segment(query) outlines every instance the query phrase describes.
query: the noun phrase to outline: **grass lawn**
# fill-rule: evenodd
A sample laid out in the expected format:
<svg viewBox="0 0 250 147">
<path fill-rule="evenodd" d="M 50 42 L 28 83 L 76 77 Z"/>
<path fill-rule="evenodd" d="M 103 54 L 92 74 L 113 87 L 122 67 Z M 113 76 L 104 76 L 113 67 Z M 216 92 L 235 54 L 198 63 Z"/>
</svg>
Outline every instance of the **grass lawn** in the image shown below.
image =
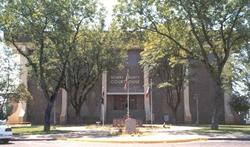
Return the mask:
<svg viewBox="0 0 250 147">
<path fill-rule="evenodd" d="M 186 132 L 191 132 L 199 134 L 215 134 L 213 133 L 222 134 L 227 134 L 225 133 L 230 134 L 236 133 L 249 134 L 250 136 L 250 125 L 219 125 L 219 130 L 212 130 L 210 129 L 210 125 L 200 125 L 199 127 L 202 129 L 197 129 L 188 131 Z"/>
<path fill-rule="evenodd" d="M 12 131 L 14 135 L 31 135 L 46 134 L 52 134 L 63 133 L 72 132 L 70 131 L 58 130 L 57 131 L 55 127 L 51 126 L 51 131 L 49 132 L 44 132 L 43 130 L 43 126 L 41 125 L 36 125 L 34 126 L 15 127 L 12 127 Z"/>
<path fill-rule="evenodd" d="M 219 126 L 219 130 L 212 130 L 210 129 L 210 125 L 198 125 L 199 129 L 195 129 L 191 130 L 181 131 L 181 133 L 205 135 L 222 134 L 230 134 L 237 133 L 246 134 L 250 135 L 250 125 L 221 125 Z M 32 126 L 21 126 L 17 127 L 13 126 L 12 131 L 14 135 L 31 135 L 46 134 L 50 134 L 67 133 L 77 131 L 70 128 L 75 126 L 51 126 L 51 131 L 49 132 L 43 132 L 43 126 L 41 125 L 36 125 Z M 122 133 L 118 131 L 120 129 L 111 125 L 99 126 L 101 125 L 85 125 L 83 129 L 90 129 L 97 130 L 101 131 L 101 130 L 110 132 L 109 136 L 114 136 L 126 135 L 128 134 L 124 133 L 123 134 L 124 128 L 120 128 L 123 129 Z M 163 129 L 162 126 L 153 126 L 153 127 L 144 125 L 146 126 L 140 127 L 138 127 L 138 132 L 131 135 L 140 136 L 150 135 L 151 131 L 152 130 L 159 129 Z M 60 129 L 60 127 L 64 127 L 65 128 L 70 127 L 67 129 Z M 169 128 L 165 128 L 166 130 Z M 76 130 L 79 131 L 81 130 Z"/>
</svg>

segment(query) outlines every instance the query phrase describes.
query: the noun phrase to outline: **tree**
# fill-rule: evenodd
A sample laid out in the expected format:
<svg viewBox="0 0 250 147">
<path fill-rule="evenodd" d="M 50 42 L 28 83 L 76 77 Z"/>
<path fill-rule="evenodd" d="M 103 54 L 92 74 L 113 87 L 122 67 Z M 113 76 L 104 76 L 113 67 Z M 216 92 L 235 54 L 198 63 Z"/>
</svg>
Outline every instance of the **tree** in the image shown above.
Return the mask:
<svg viewBox="0 0 250 147">
<path fill-rule="evenodd" d="M 232 63 L 233 70 L 232 71 L 232 90 L 233 88 L 232 95 L 232 99 L 230 103 L 231 106 L 236 113 L 242 116 L 243 115 L 250 109 L 250 72 L 249 74 L 250 68 L 250 55 L 249 44 L 246 44 L 246 46 L 243 46 L 239 52 L 240 53 L 237 53 L 233 54 L 233 59 L 231 60 L 235 61 Z"/>
<path fill-rule="evenodd" d="M 173 0 L 165 1 L 161 0 L 143 1 L 129 1 L 129 2 L 121 0 L 117 7 L 117 15 L 126 29 L 138 29 L 153 32 L 169 41 L 171 45 L 165 47 L 167 48 L 175 46 L 180 50 L 184 51 L 186 57 L 192 58 L 204 64 L 208 72 L 211 76 L 214 82 L 215 92 L 215 97 L 211 99 L 213 103 L 213 109 L 211 121 L 211 129 L 218 129 L 219 120 L 223 106 L 223 82 L 222 74 L 226 63 L 231 53 L 237 51 L 241 46 L 249 41 L 249 25 L 248 21 L 250 8 L 247 1 L 211 0 L 198 1 L 194 0 Z"/>
<path fill-rule="evenodd" d="M 159 59 L 159 65 L 158 63 L 156 68 L 155 66 L 155 73 L 153 73 L 153 75 L 157 75 L 159 77 L 160 81 L 159 85 L 158 83 L 158 88 L 162 89 L 161 91 L 162 95 L 166 98 L 167 104 L 171 111 L 172 121 L 174 124 L 177 122 L 177 110 L 180 104 L 183 91 L 183 87 L 185 75 L 185 69 L 183 65 L 184 64 L 179 64 L 173 65 L 169 62 L 168 57 L 163 57 L 165 58 Z"/>
<path fill-rule="evenodd" d="M 75 49 L 79 31 L 83 29 L 81 25 L 86 24 L 92 25 L 90 24 L 94 22 L 97 9 L 97 5 L 96 1 L 84 0 L 80 0 L 44 1 L 30 0 L 20 1 L 15 0 L 13 1 L 6 1 L 0 14 L 0 27 L 5 33 L 5 38 L 7 43 L 11 44 L 16 48 L 18 52 L 26 58 L 30 67 L 32 68 L 33 78 L 36 78 L 47 102 L 47 106 L 45 111 L 44 126 L 44 131 L 50 131 L 50 116 L 54 101 L 59 90 L 63 85 L 66 69 L 71 51 Z M 21 45 L 26 41 L 26 46 L 25 48 Z"/>
<path fill-rule="evenodd" d="M 248 45 L 244 46 L 243 47 L 240 51 L 239 53 L 235 53 L 233 56 L 233 58 L 234 62 L 232 63 L 233 69 L 232 71 L 233 75 L 232 79 L 233 91 L 234 94 L 237 95 L 245 97 L 250 98 L 250 60 L 250 52 L 249 48 L 250 42 Z"/>
<path fill-rule="evenodd" d="M 231 106 L 235 112 L 239 114 L 239 113 L 243 113 L 248 111 L 250 108 L 250 103 L 249 98 L 246 97 L 241 95 L 237 94 L 234 93 L 232 97 L 232 99 L 230 103 Z"/>
<path fill-rule="evenodd" d="M 165 49 L 165 44 L 158 45 L 161 40 L 165 43 L 164 38 L 162 38 L 150 32 L 146 35 L 149 36 L 154 36 L 147 39 L 145 45 L 145 50 L 141 53 L 142 57 L 141 64 L 145 67 L 150 71 L 152 76 L 157 77 L 158 77 L 159 83 L 157 87 L 161 89 L 161 93 L 166 100 L 167 104 L 171 111 L 172 121 L 175 124 L 177 120 L 176 116 L 177 112 L 177 110 L 180 104 L 183 91 L 183 87 L 185 76 L 185 65 L 187 61 L 186 60 L 181 58 L 177 58 L 177 57 L 181 57 L 181 52 L 178 52 L 178 50 L 173 50 L 166 48 Z"/>
<path fill-rule="evenodd" d="M 102 27 L 97 28 L 92 28 L 88 31 L 86 28 L 84 32 L 80 32 L 80 36 L 76 43 L 78 47 L 72 53 L 70 57 L 66 75 L 66 89 L 69 94 L 69 98 L 71 104 L 75 110 L 76 117 L 78 123 L 81 123 L 80 114 L 82 106 L 88 97 L 87 96 L 89 92 L 95 85 L 100 78 L 103 71 L 109 71 L 115 68 L 119 65 L 121 57 L 118 50 L 110 47 L 112 47 L 109 40 L 109 32 L 104 32 Z"/>
<path fill-rule="evenodd" d="M 5 115 L 4 119 L 8 119 L 7 118 L 13 111 L 13 107 L 12 107 L 14 103 L 18 103 L 23 101 L 29 103 L 32 99 L 32 97 L 30 93 L 26 87 L 23 83 L 22 83 L 17 86 L 15 84 L 15 89 L 10 93 L 7 94 L 6 98 L 6 102 L 4 106 L 5 110 L 3 111 L 5 111 Z"/>
<path fill-rule="evenodd" d="M 0 57 L 0 94 L 0 119 L 6 119 L 8 115 L 9 111 L 9 104 L 11 101 L 11 95 L 15 90 L 17 84 L 15 81 L 15 77 L 16 79 L 19 73 L 18 68 L 18 66 L 15 60 L 13 53 L 12 53 L 10 48 L 6 47 L 1 41 L 0 43 L 0 48 L 1 52 Z"/>
</svg>

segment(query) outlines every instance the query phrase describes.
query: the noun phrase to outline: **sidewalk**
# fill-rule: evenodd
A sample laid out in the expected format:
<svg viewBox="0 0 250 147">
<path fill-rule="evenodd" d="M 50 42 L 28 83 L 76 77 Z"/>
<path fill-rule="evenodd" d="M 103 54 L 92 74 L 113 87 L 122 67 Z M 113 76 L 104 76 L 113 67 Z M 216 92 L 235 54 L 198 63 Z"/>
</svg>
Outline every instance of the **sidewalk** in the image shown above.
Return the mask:
<svg viewBox="0 0 250 147">
<path fill-rule="evenodd" d="M 56 129 L 61 130 L 68 130 L 73 131 L 68 133 L 55 134 L 37 135 L 31 135 L 15 136 L 13 140 L 18 141 L 23 141 L 28 140 L 26 141 L 45 140 L 47 141 L 52 140 L 59 140 L 76 141 L 91 142 L 114 143 L 160 143 L 165 142 L 169 143 L 186 142 L 195 141 L 216 140 L 250 140 L 250 135 L 247 135 L 238 133 L 234 133 L 218 134 L 208 135 L 192 133 L 188 132 L 189 130 L 198 129 L 200 128 L 198 127 L 174 126 L 167 129 L 159 126 L 160 127 L 149 129 L 151 128 L 139 128 L 140 133 L 129 135 L 130 134 L 121 135 L 117 135 L 117 128 L 102 128 L 101 126 L 96 128 L 80 127 L 60 127 Z"/>
</svg>

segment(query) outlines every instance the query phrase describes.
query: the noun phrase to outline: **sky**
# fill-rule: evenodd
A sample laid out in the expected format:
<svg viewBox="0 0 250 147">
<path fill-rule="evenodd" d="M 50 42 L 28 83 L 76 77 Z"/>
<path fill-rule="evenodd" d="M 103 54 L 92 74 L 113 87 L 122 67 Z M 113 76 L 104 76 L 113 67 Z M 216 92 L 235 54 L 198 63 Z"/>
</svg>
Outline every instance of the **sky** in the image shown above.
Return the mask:
<svg viewBox="0 0 250 147">
<path fill-rule="evenodd" d="M 117 0 L 99 0 L 104 6 L 108 13 L 107 12 L 106 21 L 106 26 L 109 26 L 112 20 L 112 15 L 113 7 L 117 2 Z"/>
</svg>

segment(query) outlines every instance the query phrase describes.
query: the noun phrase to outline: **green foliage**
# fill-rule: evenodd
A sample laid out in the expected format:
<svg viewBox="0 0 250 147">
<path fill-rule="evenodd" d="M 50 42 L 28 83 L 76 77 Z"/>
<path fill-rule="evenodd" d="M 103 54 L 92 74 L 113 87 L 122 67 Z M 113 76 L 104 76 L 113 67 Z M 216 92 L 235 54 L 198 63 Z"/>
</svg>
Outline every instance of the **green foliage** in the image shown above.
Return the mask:
<svg viewBox="0 0 250 147">
<path fill-rule="evenodd" d="M 10 99 L 11 94 L 15 91 L 16 85 L 17 83 L 15 79 L 17 78 L 19 73 L 18 66 L 15 60 L 14 55 L 11 50 L 11 49 L 7 47 L 4 43 L 0 42 L 0 85 L 0 120 L 6 119 L 8 115 L 9 115 L 11 111 L 11 107 L 10 102 L 11 104 L 11 97 Z"/>
<path fill-rule="evenodd" d="M 160 58 L 169 52 L 170 54 L 180 52 L 172 56 L 174 57 L 169 56 L 171 62 L 175 63 L 177 59 L 190 58 L 202 62 L 214 81 L 216 90 L 215 98 L 213 98 L 215 104 L 213 114 L 213 128 L 218 129 L 219 112 L 222 104 L 223 92 L 223 79 L 222 74 L 225 70 L 225 66 L 231 54 L 240 50 L 245 44 L 249 43 L 250 34 L 249 17 L 250 9 L 248 1 L 244 0 L 235 1 L 229 0 L 205 0 L 201 1 L 193 0 L 170 0 L 166 1 L 158 0 L 141 1 L 133 0 L 129 1 L 125 0 L 120 0 L 116 8 L 116 14 L 121 26 L 125 30 L 143 30 L 150 34 L 147 38 L 145 48 L 149 48 L 151 51 L 151 45 L 153 44 L 152 52 L 147 52 L 144 54 L 154 57 L 144 62 L 150 65 L 155 65 L 154 59 Z"/>
<path fill-rule="evenodd" d="M 30 93 L 24 84 L 19 84 L 19 85 L 15 90 L 10 96 L 11 101 L 17 102 L 22 101 L 28 101 L 32 100 L 32 97 Z"/>
<path fill-rule="evenodd" d="M 75 110 L 77 115 L 80 115 L 80 111 L 83 104 L 87 98 L 87 95 L 94 86 L 101 76 L 102 72 L 109 71 L 113 70 L 119 66 L 121 62 L 121 54 L 119 50 L 115 48 L 109 48 L 114 46 L 110 36 L 109 32 L 105 32 L 101 29 L 97 28 L 92 28 L 90 29 L 86 29 L 80 33 L 79 31 L 80 35 L 76 43 L 76 49 L 72 51 L 69 61 L 66 73 L 66 89 L 69 93 L 70 97 L 69 98 L 72 105 Z"/>
<path fill-rule="evenodd" d="M 244 46 L 239 53 L 233 55 L 234 62 L 232 63 L 233 69 L 232 73 L 233 73 L 233 93 L 238 93 L 246 97 L 250 98 L 250 61 L 250 56 L 249 43 L 248 46 Z"/>
<path fill-rule="evenodd" d="M 181 100 L 181 94 L 183 91 L 183 87 L 185 76 L 185 65 L 187 61 L 185 58 L 186 58 L 186 54 L 174 46 L 167 48 L 166 47 L 172 43 L 170 42 L 163 37 L 160 36 L 155 33 L 150 33 L 150 32 L 146 35 L 148 35 L 148 39 L 144 45 L 145 50 L 141 53 L 142 57 L 141 64 L 149 70 L 150 70 L 151 76 L 156 77 L 158 77 L 159 82 L 158 86 L 161 90 L 160 92 L 167 101 L 167 105 L 168 105 L 172 112 L 173 123 L 176 123 L 176 112 Z"/>
<path fill-rule="evenodd" d="M 131 31 L 125 30 L 121 28 L 118 20 L 116 19 L 114 19 L 109 29 L 106 33 L 106 39 L 107 43 L 105 43 L 110 45 L 110 48 L 114 48 L 119 49 L 123 52 L 124 51 L 126 51 L 130 49 L 142 49 L 143 47 L 145 37 L 145 33 L 141 31 Z"/>
<path fill-rule="evenodd" d="M 249 26 L 246 22 L 249 11 L 248 6 L 246 1 L 218 1 L 214 0 L 210 1 L 192 1 L 186 0 L 174 1 L 162 1 L 158 0 L 146 1 L 131 1 L 129 2 L 120 0 L 116 8 L 116 15 L 123 29 L 142 29 L 150 32 L 148 36 L 150 43 L 146 43 L 145 46 L 150 48 L 153 40 L 158 46 L 168 48 L 166 51 L 179 49 L 183 51 L 186 56 L 200 60 L 207 66 L 215 79 L 222 74 L 224 65 L 226 62 L 231 51 L 236 52 L 249 36 Z"/>
<path fill-rule="evenodd" d="M 17 76 L 19 72 L 18 70 L 18 66 L 14 58 L 14 56 L 10 48 L 6 47 L 3 43 L 0 42 L 1 55 L 0 56 L 0 92 L 1 94 L 5 94 L 13 92 L 15 88 L 15 79 Z"/>
<path fill-rule="evenodd" d="M 238 94 L 234 94 L 232 97 L 232 99 L 230 103 L 230 104 L 234 111 L 238 113 L 247 112 L 250 108 L 250 99 L 245 96 L 240 95 Z"/>
<path fill-rule="evenodd" d="M 168 82 L 162 82 L 164 83 L 160 83 L 158 86 L 158 88 L 172 87 L 174 86 L 170 83 Z"/>
<path fill-rule="evenodd" d="M 8 117 L 11 113 L 12 109 L 12 107 L 9 102 L 7 102 L 3 105 L 5 106 L 0 110 L 0 120 L 4 120 L 8 118 Z"/>
<path fill-rule="evenodd" d="M 31 125 L 33 126 L 28 126 L 16 127 L 12 127 L 12 131 L 14 135 L 36 135 L 51 134 L 67 133 L 71 132 L 72 131 L 63 130 L 58 130 L 53 128 L 55 127 L 52 127 L 51 131 L 48 133 L 43 131 L 43 126 L 39 126 L 35 125 L 36 126 Z"/>
<path fill-rule="evenodd" d="M 65 77 L 66 68 L 68 64 L 70 55 L 72 51 L 78 48 L 76 43 L 80 37 L 80 32 L 84 32 L 85 28 L 89 29 L 95 27 L 95 25 L 99 20 L 103 24 L 103 14 L 102 16 L 103 9 L 98 5 L 96 0 L 64 0 L 56 1 L 46 0 L 42 1 L 32 0 L 24 0 L 22 1 L 16 0 L 6 1 L 3 6 L 0 12 L 0 27 L 5 33 L 5 37 L 6 43 L 13 45 L 21 55 L 25 57 L 28 62 L 28 66 L 32 67 L 33 78 L 36 78 L 43 93 L 48 103 L 45 115 L 45 131 L 49 131 L 50 125 L 50 113 L 59 90 L 63 85 Z"/>
<path fill-rule="evenodd" d="M 61 85 L 66 65 L 70 52 L 75 46 L 75 42 L 78 37 L 78 31 L 84 29 L 81 25 L 88 24 L 90 28 L 96 20 L 101 15 L 97 15 L 97 10 L 98 12 L 96 1 L 83 0 L 77 1 L 73 0 L 51 1 L 45 1 L 28 0 L 24 1 L 9 1 L 5 3 L 4 8 L 1 12 L 0 17 L 1 21 L 0 25 L 5 34 L 6 42 L 15 46 L 19 53 L 27 58 L 29 64 L 32 68 L 33 73 L 38 80 L 46 98 L 48 98 L 56 93 Z M 20 42 L 26 42 L 26 48 L 24 49 L 17 43 Z"/>
<path fill-rule="evenodd" d="M 9 93 L 4 94 L 0 102 L 0 120 L 8 119 L 6 118 L 11 114 L 12 110 L 12 103 L 14 102 L 18 103 L 20 101 L 24 101 L 29 102 L 32 98 L 31 94 L 29 92 L 24 84 L 20 84 L 16 89 Z"/>
</svg>

